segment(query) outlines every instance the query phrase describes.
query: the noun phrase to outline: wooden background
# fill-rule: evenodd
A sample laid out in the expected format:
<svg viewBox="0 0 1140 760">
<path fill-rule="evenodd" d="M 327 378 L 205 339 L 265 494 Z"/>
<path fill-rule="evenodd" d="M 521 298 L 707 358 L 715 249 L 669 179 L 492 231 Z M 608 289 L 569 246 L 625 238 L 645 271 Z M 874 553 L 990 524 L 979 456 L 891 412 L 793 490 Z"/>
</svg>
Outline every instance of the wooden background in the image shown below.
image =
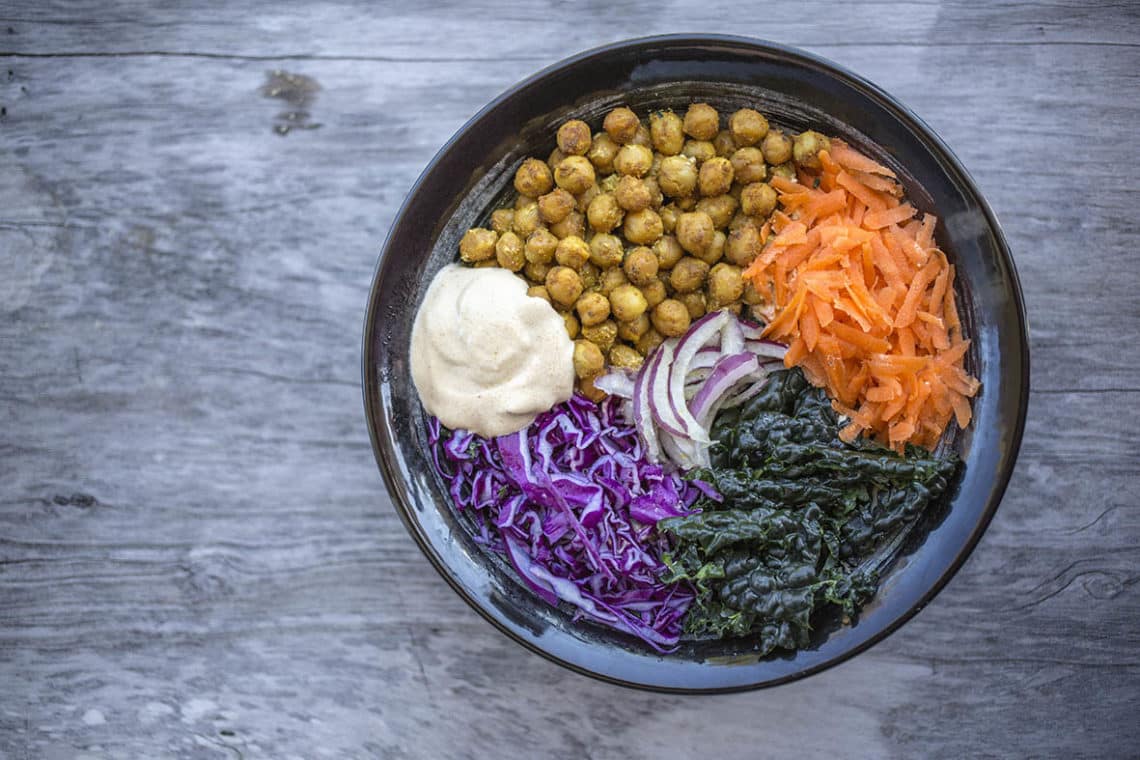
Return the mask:
<svg viewBox="0 0 1140 760">
<path fill-rule="evenodd" d="M 1140 95 L 1140 6 L 1134 3 L 786 2 L 303 3 L 0 2 L 0 758 L 140 757 L 627 758 L 710 757 L 1140 757 L 1140 361 L 1140 200 L 1136 164 Z M 1027 433 L 1008 496 L 973 557 L 939 598 L 895 636 L 854 661 L 800 683 L 758 693 L 696 699 L 621 690 L 566 672 L 513 644 L 466 607 L 421 557 L 391 508 L 367 440 L 359 388 L 359 345 L 365 300 L 380 243 L 405 192 L 440 145 L 484 103 L 519 79 L 575 51 L 630 36 L 679 31 L 721 31 L 769 38 L 818 52 L 874 80 L 909 104 L 956 149 L 1003 221 L 1022 277 L 1031 325 L 1033 387 Z M 263 87 L 275 69 L 310 77 L 320 89 L 288 102 Z"/>
</svg>

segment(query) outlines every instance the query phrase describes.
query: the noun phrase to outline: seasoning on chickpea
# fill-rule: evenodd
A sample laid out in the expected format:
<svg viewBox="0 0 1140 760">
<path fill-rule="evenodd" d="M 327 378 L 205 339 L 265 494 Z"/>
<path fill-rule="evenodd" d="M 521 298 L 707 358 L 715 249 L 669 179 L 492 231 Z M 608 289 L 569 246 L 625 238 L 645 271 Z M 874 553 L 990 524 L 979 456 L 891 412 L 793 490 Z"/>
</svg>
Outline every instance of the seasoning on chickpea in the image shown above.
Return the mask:
<svg viewBox="0 0 1140 760">
<path fill-rule="evenodd" d="M 731 231 L 728 236 L 725 249 L 725 257 L 728 262 L 739 267 L 745 267 L 752 263 L 760 251 L 761 247 L 759 233 L 753 225 L 745 225 Z"/>
<path fill-rule="evenodd" d="M 590 251 L 589 247 L 583 239 L 577 236 L 567 236 L 559 241 L 555 253 L 555 259 L 559 265 L 576 270 L 580 269 L 589 259 Z"/>
<path fill-rule="evenodd" d="M 671 269 L 684 255 L 684 250 L 674 236 L 670 235 L 665 235 L 653 245 L 653 251 L 657 258 L 659 271 Z"/>
<path fill-rule="evenodd" d="M 718 230 L 714 232 L 711 242 L 708 247 L 702 252 L 692 254 L 710 266 L 716 263 L 723 257 L 726 244 L 726 237 L 723 231 Z"/>
<path fill-rule="evenodd" d="M 730 190 L 734 176 L 734 170 L 729 158 L 717 157 L 703 163 L 699 170 L 698 186 L 702 196 L 709 197 L 725 194 Z"/>
<path fill-rule="evenodd" d="M 669 280 L 670 287 L 677 293 L 689 292 L 700 288 L 704 283 L 709 271 L 709 266 L 703 261 L 694 257 L 684 257 L 674 266 L 670 273 Z"/>
<path fill-rule="evenodd" d="M 683 129 L 685 133 L 697 140 L 709 141 L 713 139 L 719 130 L 719 114 L 714 108 L 705 103 L 697 103 L 690 106 L 686 112 L 683 122 Z"/>
<path fill-rule="evenodd" d="M 697 211 L 683 214 L 678 219 L 675 232 L 679 244 L 689 253 L 697 253 L 705 251 L 712 242 L 715 226 L 711 217 L 703 211 Z"/>
<path fill-rule="evenodd" d="M 663 235 L 663 225 L 660 217 L 653 209 L 645 209 L 626 214 L 623 227 L 623 233 L 627 240 L 638 245 L 651 245 Z"/>
<path fill-rule="evenodd" d="M 559 187 L 574 195 L 584 192 L 589 186 L 595 183 L 596 176 L 593 165 L 583 156 L 572 155 L 565 158 L 558 164 L 554 171 L 554 180 Z"/>
<path fill-rule="evenodd" d="M 541 227 L 543 223 L 541 217 L 540 211 L 536 202 L 530 202 L 524 206 L 516 209 L 513 218 L 513 230 L 521 237 L 525 239 Z"/>
<path fill-rule="evenodd" d="M 637 369 L 643 364 L 644 358 L 634 349 L 624 345 L 616 344 L 611 349 L 608 355 L 609 364 L 614 367 L 629 369 L 633 370 Z"/>
<path fill-rule="evenodd" d="M 672 197 L 683 197 L 691 195 L 698 184 L 699 171 L 695 161 L 685 156 L 669 156 L 662 161 L 657 177 L 657 182 L 663 194 Z"/>
<path fill-rule="evenodd" d="M 713 143 L 709 141 L 697 140 L 687 140 L 682 149 L 682 155 L 691 158 L 699 164 L 716 157 L 716 149 Z"/>
<path fill-rule="evenodd" d="M 549 294 L 554 301 L 569 308 L 579 298 L 583 290 L 580 277 L 573 269 L 563 266 L 557 266 L 550 269 L 545 279 L 545 285 Z"/>
<path fill-rule="evenodd" d="M 665 156 L 672 156 L 681 152 L 685 138 L 682 119 L 671 110 L 654 112 L 649 116 L 651 139 L 655 150 Z"/>
<path fill-rule="evenodd" d="M 639 211 L 650 207 L 653 199 L 650 189 L 645 180 L 629 175 L 621 176 L 613 195 L 618 205 L 626 211 Z"/>
<path fill-rule="evenodd" d="M 641 145 L 627 144 L 621 148 L 614 161 L 614 167 L 617 172 L 623 175 L 638 177 L 643 177 L 648 173 L 653 163 L 653 154 L 649 148 Z"/>
<path fill-rule="evenodd" d="M 695 211 L 707 213 L 713 223 L 714 228 L 719 229 L 726 227 L 737 210 L 738 204 L 735 198 L 728 194 L 725 194 L 699 200 L 695 207 Z"/>
<path fill-rule="evenodd" d="M 513 232 L 508 231 L 500 235 L 495 247 L 497 263 L 500 267 L 516 273 L 523 268 L 526 262 L 523 241 Z"/>
<path fill-rule="evenodd" d="M 536 197 L 550 191 L 553 184 L 551 170 L 544 162 L 533 158 L 527 158 L 520 166 L 515 175 L 514 182 L 515 189 L 522 195 Z"/>
<path fill-rule="evenodd" d="M 573 363 L 576 375 L 580 378 L 591 378 L 601 373 L 605 365 L 603 353 L 597 345 L 589 340 L 579 339 L 574 342 Z"/>
<path fill-rule="evenodd" d="M 619 106 L 608 113 L 603 122 L 603 128 L 612 140 L 621 145 L 627 144 L 636 136 L 640 122 L 636 114 L 628 108 Z"/>
<path fill-rule="evenodd" d="M 690 319 L 694 320 L 698 319 L 706 313 L 708 309 L 707 299 L 704 292 L 698 290 L 676 295 L 676 299 L 683 304 L 689 313 Z"/>
<path fill-rule="evenodd" d="M 617 236 L 609 234 L 595 234 L 591 239 L 589 244 L 590 252 L 590 261 L 603 270 L 620 265 L 624 256 L 624 249 L 621 241 Z"/>
<path fill-rule="evenodd" d="M 602 132 L 595 135 L 586 156 L 594 166 L 597 173 L 605 175 L 613 173 L 613 162 L 621 146 L 614 141 L 608 134 Z"/>
<path fill-rule="evenodd" d="M 590 326 L 598 324 L 606 320 L 610 315 L 610 301 L 603 294 L 596 292 L 582 293 L 575 305 L 581 325 Z"/>
<path fill-rule="evenodd" d="M 645 298 L 649 308 L 652 308 L 664 300 L 668 295 L 666 284 L 663 280 L 657 278 L 642 286 L 639 289 Z"/>
<path fill-rule="evenodd" d="M 604 352 L 608 352 L 616 340 L 617 336 L 617 325 L 612 319 L 608 319 L 596 325 L 584 326 L 580 332 L 583 338 L 592 342 L 596 345 Z"/>
<path fill-rule="evenodd" d="M 651 321 L 656 331 L 667 337 L 676 337 L 684 334 L 691 324 L 691 317 L 689 311 L 685 305 L 676 299 L 666 299 L 654 308 L 651 315 Z"/>
<path fill-rule="evenodd" d="M 570 120 L 561 125 L 557 132 L 556 138 L 558 147 L 565 155 L 584 155 L 588 152 L 592 141 L 590 127 L 582 120 Z"/>
<path fill-rule="evenodd" d="M 763 183 L 753 183 L 744 187 L 741 194 L 741 209 L 746 215 L 761 217 L 768 217 L 774 210 L 777 203 L 777 196 L 775 191 L 770 185 Z"/>
<path fill-rule="evenodd" d="M 495 255 L 495 248 L 498 236 L 491 230 L 483 228 L 471 228 L 463 236 L 459 244 L 461 261 L 470 262 L 475 262 L 489 259 Z"/>
<path fill-rule="evenodd" d="M 538 198 L 538 206 L 541 219 L 548 224 L 553 224 L 562 221 L 576 206 L 576 202 L 573 196 L 563 188 L 555 188 L 554 190 Z"/>
<path fill-rule="evenodd" d="M 636 319 L 646 312 L 649 305 L 643 294 L 635 285 L 623 284 L 613 289 L 609 295 L 610 307 L 614 317 L 623 322 L 628 322 Z"/>
<path fill-rule="evenodd" d="M 712 141 L 714 147 L 718 157 L 728 157 L 732 155 L 738 147 L 729 130 L 720 130 Z"/>
<path fill-rule="evenodd" d="M 608 233 L 621 223 L 623 216 L 623 212 L 614 195 L 609 193 L 602 193 L 595 196 L 589 205 L 587 212 L 587 218 L 591 227 L 598 232 Z"/>
<path fill-rule="evenodd" d="M 630 282 L 638 286 L 646 285 L 657 277 L 658 267 L 658 259 L 650 248 L 643 246 L 639 246 L 629 251 L 626 255 L 623 268 Z"/>
<path fill-rule="evenodd" d="M 618 326 L 618 337 L 623 340 L 634 344 L 651 327 L 648 315 L 644 311 L 634 319 L 619 321 Z"/>
<path fill-rule="evenodd" d="M 762 151 L 754 147 L 743 147 L 734 152 L 730 160 L 734 170 L 734 180 L 742 184 L 748 184 L 766 179 L 767 175 L 767 170 Z"/>
<path fill-rule="evenodd" d="M 622 286 L 629 284 L 628 279 L 621 267 L 615 267 L 603 270 L 599 278 L 597 286 L 600 292 L 612 298 L 613 291 Z"/>
<path fill-rule="evenodd" d="M 499 209 L 492 212 L 491 219 L 491 229 L 495 232 L 500 235 L 512 229 L 514 217 L 514 209 Z"/>
<path fill-rule="evenodd" d="M 730 264 L 720 263 L 713 267 L 708 276 L 708 293 L 711 308 L 719 308 L 739 300 L 743 296 L 744 286 L 741 269 Z"/>
<path fill-rule="evenodd" d="M 549 263 L 535 262 L 528 261 L 523 270 L 524 276 L 533 283 L 544 284 L 549 273 L 552 267 Z"/>
<path fill-rule="evenodd" d="M 550 224 L 549 229 L 554 235 L 560 239 L 573 235 L 584 238 L 586 229 L 586 223 L 585 216 L 581 213 L 575 210 L 569 213 L 562 221 Z"/>
<path fill-rule="evenodd" d="M 794 138 L 793 145 L 793 157 L 796 164 L 809 169 L 817 170 L 822 168 L 819 157 L 820 151 L 830 150 L 830 142 L 827 137 L 817 132 L 809 130 L 801 133 Z"/>
<path fill-rule="evenodd" d="M 544 285 L 535 285 L 528 288 L 527 295 L 531 297 L 541 298 L 551 304 L 551 299 Z"/>
<path fill-rule="evenodd" d="M 733 113 L 729 120 L 729 128 L 736 143 L 741 146 L 752 146 L 765 137 L 769 129 L 769 123 L 765 117 L 753 109 L 743 108 Z"/>
<path fill-rule="evenodd" d="M 765 160 L 769 165 L 781 164 L 792 158 L 793 148 L 793 141 L 785 134 L 777 130 L 773 130 L 768 132 L 761 144 L 761 150 Z"/>
</svg>

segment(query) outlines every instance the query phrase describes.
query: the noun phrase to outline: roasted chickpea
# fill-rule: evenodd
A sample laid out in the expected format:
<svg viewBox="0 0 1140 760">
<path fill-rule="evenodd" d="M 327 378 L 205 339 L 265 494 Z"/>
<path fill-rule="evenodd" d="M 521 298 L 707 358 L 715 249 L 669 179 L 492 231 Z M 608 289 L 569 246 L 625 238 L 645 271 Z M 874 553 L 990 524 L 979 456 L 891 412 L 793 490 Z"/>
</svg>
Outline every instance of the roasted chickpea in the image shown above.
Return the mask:
<svg viewBox="0 0 1140 760">
<path fill-rule="evenodd" d="M 672 337 L 683 335 L 691 325 L 691 318 L 687 306 L 675 299 L 666 299 L 654 308 L 651 315 L 651 321 L 656 331 L 665 336 Z"/>
<path fill-rule="evenodd" d="M 765 217 L 769 216 L 775 208 L 777 203 L 777 195 L 772 187 L 764 183 L 753 183 L 744 187 L 741 196 L 741 210 L 750 216 Z"/>
<path fill-rule="evenodd" d="M 734 175 L 734 169 L 728 158 L 718 157 L 704 162 L 700 167 L 698 185 L 701 195 L 707 197 L 712 197 L 726 194 L 731 187 Z"/>
<path fill-rule="evenodd" d="M 650 322 L 648 314 L 644 312 L 634 319 L 626 321 L 620 321 L 618 324 L 618 337 L 623 340 L 634 343 L 650 328 Z"/>
<path fill-rule="evenodd" d="M 674 199 L 674 204 L 679 211 L 684 212 L 688 212 L 694 210 L 698 199 L 696 195 L 692 195 L 681 198 Z"/>
<path fill-rule="evenodd" d="M 729 130 L 720 130 L 712 141 L 718 157 L 728 157 L 732 155 L 738 147 L 735 142 Z"/>
<path fill-rule="evenodd" d="M 648 306 L 651 309 L 664 300 L 668 295 L 665 282 L 661 278 L 656 278 L 647 284 L 640 287 L 639 289 L 645 298 Z"/>
<path fill-rule="evenodd" d="M 559 187 L 574 195 L 584 192 L 587 188 L 595 183 L 596 176 L 593 165 L 584 156 L 568 156 L 559 163 L 554 171 L 554 180 Z"/>
<path fill-rule="evenodd" d="M 527 295 L 531 297 L 541 298 L 549 303 L 552 303 L 550 297 L 544 285 L 535 285 L 528 288 Z"/>
<path fill-rule="evenodd" d="M 743 296 L 744 286 L 741 269 L 730 264 L 720 263 L 713 267 L 709 274 L 707 286 L 711 309 L 719 308 L 739 300 Z"/>
<path fill-rule="evenodd" d="M 781 164 L 770 167 L 770 174 L 774 177 L 778 176 L 794 181 L 797 177 L 794 162 L 790 160 Z"/>
<path fill-rule="evenodd" d="M 735 112 L 729 119 L 729 128 L 736 143 L 741 146 L 751 146 L 764 138 L 768 132 L 769 126 L 767 119 L 761 114 L 753 109 L 744 108 Z"/>
<path fill-rule="evenodd" d="M 631 109 L 624 107 L 614 109 L 608 113 L 603 122 L 603 128 L 612 140 L 621 145 L 625 145 L 634 139 L 640 125 L 639 119 Z"/>
<path fill-rule="evenodd" d="M 552 173 L 566 156 L 557 146 L 549 155 L 546 162 Z"/>
<path fill-rule="evenodd" d="M 684 117 L 683 124 L 683 129 L 685 133 L 697 140 L 709 141 L 713 139 L 719 130 L 719 114 L 714 108 L 705 103 L 696 103 L 689 107 Z"/>
<path fill-rule="evenodd" d="M 577 391 L 593 402 L 599 403 L 607 397 L 606 393 L 598 388 L 594 382 L 595 378 L 580 378 L 577 382 Z"/>
<path fill-rule="evenodd" d="M 761 225 L 756 218 L 744 214 L 742 210 L 738 210 L 730 221 L 728 229 L 731 231 L 735 231 L 744 227 L 754 227 L 758 233 Z"/>
<path fill-rule="evenodd" d="M 574 342 L 573 363 L 576 375 L 580 378 L 591 378 L 601 373 L 605 365 L 604 356 L 598 345 L 586 339 L 579 339 Z"/>
<path fill-rule="evenodd" d="M 731 220 L 737 209 L 738 203 L 731 195 L 726 194 L 708 198 L 703 198 L 697 202 L 695 210 L 709 215 L 715 228 L 720 229 L 726 227 Z"/>
<path fill-rule="evenodd" d="M 690 253 L 697 253 L 704 252 L 712 242 L 715 226 L 712 219 L 708 213 L 701 211 L 696 211 L 683 214 L 678 219 L 675 232 L 678 241 L 683 248 Z"/>
<path fill-rule="evenodd" d="M 761 293 L 751 281 L 745 283 L 741 299 L 745 303 L 751 306 L 758 305 L 764 303 L 765 299 Z"/>
<path fill-rule="evenodd" d="M 548 193 L 553 185 L 551 170 L 544 162 L 533 158 L 527 158 L 520 166 L 515 175 L 514 182 L 515 189 L 521 194 L 532 197 L 536 197 Z"/>
<path fill-rule="evenodd" d="M 672 156 L 678 154 L 682 149 L 685 138 L 682 119 L 671 110 L 654 112 L 649 116 L 651 137 L 654 149 L 665 156 Z"/>
<path fill-rule="evenodd" d="M 761 248 L 759 233 L 753 225 L 744 225 L 731 231 L 726 242 L 725 255 L 729 263 L 739 267 L 746 267 L 754 260 L 759 253 Z"/>
<path fill-rule="evenodd" d="M 661 208 L 658 213 L 662 220 L 663 225 L 663 229 L 666 234 L 671 234 L 675 231 L 676 222 L 681 212 L 674 204 L 670 204 Z"/>
<path fill-rule="evenodd" d="M 633 144 L 627 144 L 621 148 L 614 161 L 615 171 L 623 175 L 642 177 L 648 173 L 653 163 L 653 155 L 651 150 L 645 146 Z"/>
<path fill-rule="evenodd" d="M 560 239 L 573 235 L 584 238 L 586 229 L 586 223 L 585 216 L 581 213 L 575 210 L 570 212 L 562 221 L 550 225 L 549 228 L 554 235 Z"/>
<path fill-rule="evenodd" d="M 491 216 L 491 229 L 498 234 L 501 235 L 505 232 L 512 230 L 514 215 L 514 209 L 498 209 L 493 212 Z"/>
<path fill-rule="evenodd" d="M 659 271 L 671 269 L 684 255 L 684 251 L 675 237 L 669 235 L 665 235 L 653 245 L 653 251 L 657 259 Z"/>
<path fill-rule="evenodd" d="M 524 275 L 529 281 L 539 284 L 544 284 L 551 267 L 550 263 L 534 262 L 528 261 L 523 270 Z"/>
<path fill-rule="evenodd" d="M 650 196 L 650 207 L 656 210 L 661 208 L 664 198 L 659 186 L 656 176 L 649 176 L 643 179 L 643 183 L 649 192 Z"/>
<path fill-rule="evenodd" d="M 475 262 L 472 264 L 472 268 L 490 268 L 497 267 L 497 262 L 494 258 L 490 258 Z"/>
<path fill-rule="evenodd" d="M 626 255 L 623 268 L 629 280 L 636 285 L 645 285 L 656 278 L 658 269 L 658 261 L 656 256 L 650 248 L 643 246 L 639 246 L 629 251 Z"/>
<path fill-rule="evenodd" d="M 629 175 L 621 176 L 614 194 L 617 204 L 626 211 L 638 211 L 650 207 L 652 200 L 650 189 L 645 180 Z"/>
<path fill-rule="evenodd" d="M 525 257 L 528 262 L 549 263 L 553 260 L 554 254 L 559 240 L 545 228 L 540 228 L 527 237 L 524 252 Z"/>
<path fill-rule="evenodd" d="M 628 284 L 628 279 L 623 271 L 619 266 L 604 270 L 601 274 L 598 283 L 599 292 L 611 298 L 612 303 L 612 295 L 615 290 L 620 287 Z"/>
<path fill-rule="evenodd" d="M 555 259 L 559 265 L 576 270 L 580 268 L 588 261 L 590 253 L 589 247 L 583 239 L 573 234 L 560 240 L 555 251 Z"/>
<path fill-rule="evenodd" d="M 734 180 L 742 184 L 746 184 L 765 180 L 767 175 L 767 170 L 761 150 L 754 147 L 739 148 L 732 156 L 731 161 L 734 171 Z"/>
<path fill-rule="evenodd" d="M 664 342 L 664 337 L 655 329 L 651 327 L 637 340 L 635 346 L 640 353 L 647 357 L 653 351 Z"/>
<path fill-rule="evenodd" d="M 822 168 L 819 158 L 819 153 L 824 150 L 830 150 L 830 139 L 818 132 L 809 130 L 801 133 L 794 138 L 793 145 L 793 156 L 795 163 L 802 167 L 817 170 Z"/>
<path fill-rule="evenodd" d="M 617 324 L 611 319 L 607 319 L 600 324 L 589 326 L 584 326 L 580 332 L 583 338 L 592 342 L 596 345 L 604 352 L 608 352 L 616 340 L 617 334 Z"/>
<path fill-rule="evenodd" d="M 550 225 L 562 221 L 572 211 L 576 208 L 576 201 L 570 193 L 561 188 L 555 188 L 554 190 L 538 198 L 538 207 L 542 220 Z"/>
<path fill-rule="evenodd" d="M 619 238 L 609 234 L 596 234 L 591 239 L 589 244 L 590 252 L 590 261 L 601 269 L 605 269 L 620 265 L 624 256 L 623 246 Z"/>
<path fill-rule="evenodd" d="M 610 304 L 614 317 L 623 322 L 634 320 L 644 313 L 648 307 L 648 303 L 642 292 L 635 285 L 623 284 L 613 289 L 609 295 Z"/>
<path fill-rule="evenodd" d="M 678 293 L 690 292 L 701 288 L 704 284 L 709 271 L 709 265 L 703 261 L 694 257 L 683 257 L 673 268 L 670 274 L 669 283 L 673 290 Z"/>
<path fill-rule="evenodd" d="M 461 261 L 470 262 L 475 262 L 489 259 L 495 255 L 495 248 L 498 237 L 494 231 L 483 228 L 470 228 L 463 236 L 459 245 Z"/>
<path fill-rule="evenodd" d="M 698 319 L 706 313 L 709 309 L 706 297 L 703 291 L 699 290 L 677 295 L 676 300 L 680 301 L 686 308 L 692 321 Z"/>
<path fill-rule="evenodd" d="M 714 234 L 710 244 L 702 253 L 694 253 L 695 256 L 710 266 L 716 263 L 723 257 L 726 244 L 726 237 L 724 233 L 718 230 Z"/>
<path fill-rule="evenodd" d="M 499 266 L 512 272 L 516 272 L 522 269 L 526 262 L 524 251 L 524 245 L 521 239 L 513 232 L 507 231 L 500 236 L 495 246 L 497 262 Z"/>
<path fill-rule="evenodd" d="M 598 184 L 592 185 L 579 195 L 575 196 L 576 203 L 575 208 L 580 212 L 587 213 L 590 203 L 599 195 L 603 193 Z"/>
<path fill-rule="evenodd" d="M 610 300 L 599 292 L 588 292 L 580 296 L 575 305 L 581 325 L 590 326 L 598 324 L 606 320 L 610 314 Z"/>
<path fill-rule="evenodd" d="M 652 150 L 652 143 L 651 134 L 648 128 L 643 124 L 639 124 L 637 131 L 629 144 L 643 146 L 651 150 Z"/>
<path fill-rule="evenodd" d="M 513 230 L 521 237 L 525 239 L 542 227 L 542 219 L 537 202 L 531 202 L 523 206 L 515 209 L 513 221 Z"/>
<path fill-rule="evenodd" d="M 597 290 L 601 275 L 601 270 L 591 263 L 588 262 L 579 267 L 577 271 L 582 282 L 584 291 Z"/>
<path fill-rule="evenodd" d="M 557 266 L 550 269 L 545 279 L 545 285 L 553 301 L 563 306 L 568 307 L 575 303 L 582 293 L 583 289 L 581 279 L 575 270 L 565 266 Z"/>
<path fill-rule="evenodd" d="M 609 353 L 609 362 L 610 366 L 629 369 L 637 369 L 642 365 L 644 358 L 634 349 L 628 346 L 619 344 L 613 346 Z"/>
<path fill-rule="evenodd" d="M 791 159 L 793 150 L 793 140 L 779 130 L 770 130 L 761 143 L 761 148 L 765 161 L 769 164 L 781 164 Z"/>
<path fill-rule="evenodd" d="M 525 195 L 519 194 L 515 199 L 513 206 L 516 211 L 524 208 L 537 202 L 537 198 Z"/>
<path fill-rule="evenodd" d="M 663 194 L 672 197 L 684 197 L 692 194 L 698 183 L 699 171 L 695 161 L 685 156 L 671 156 L 663 159 L 657 178 L 657 182 Z"/>
<path fill-rule="evenodd" d="M 606 192 L 595 196 L 591 202 L 587 211 L 587 216 L 590 226 L 598 232 L 608 233 L 621 223 L 623 216 L 623 212 L 614 195 Z"/>
<path fill-rule="evenodd" d="M 687 140 L 682 149 L 682 155 L 694 159 L 698 164 L 710 159 L 716 157 L 716 149 L 712 142 L 708 141 L 694 140 Z"/>
<path fill-rule="evenodd" d="M 607 133 L 601 132 L 594 136 L 593 141 L 586 156 L 594 166 L 597 172 L 601 174 L 609 174 L 613 172 L 613 162 L 616 157 L 621 146 L 614 141 Z"/>
<path fill-rule="evenodd" d="M 624 220 L 623 233 L 626 239 L 632 243 L 640 245 L 650 245 L 660 238 L 663 233 L 663 227 L 660 216 L 653 209 L 644 209 L 640 211 L 627 213 Z"/>
<path fill-rule="evenodd" d="M 589 151 L 592 141 L 590 127 L 582 120 L 571 120 L 562 124 L 558 130 L 556 138 L 558 147 L 565 155 L 585 155 Z"/>
</svg>

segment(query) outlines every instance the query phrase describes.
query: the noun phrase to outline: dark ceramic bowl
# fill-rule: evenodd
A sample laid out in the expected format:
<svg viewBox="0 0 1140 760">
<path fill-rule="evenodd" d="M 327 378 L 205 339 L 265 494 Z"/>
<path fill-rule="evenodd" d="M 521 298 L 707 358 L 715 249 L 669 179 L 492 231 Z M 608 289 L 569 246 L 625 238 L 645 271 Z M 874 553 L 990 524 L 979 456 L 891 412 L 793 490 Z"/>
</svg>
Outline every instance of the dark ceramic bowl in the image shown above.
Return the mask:
<svg viewBox="0 0 1140 760">
<path fill-rule="evenodd" d="M 858 653 L 890 634 L 927 604 L 963 563 L 994 515 L 1014 466 L 1026 412 L 1029 366 L 1022 297 L 1009 250 L 991 210 L 960 163 L 938 137 L 905 107 L 871 83 L 811 54 L 758 40 L 715 36 L 668 36 L 617 43 L 567 59 L 516 85 L 481 110 L 439 152 L 416 183 L 393 224 L 375 274 L 363 332 L 363 390 L 372 446 L 395 506 L 413 538 L 446 581 L 480 614 L 518 642 L 565 667 L 615 683 L 674 692 L 729 691 L 778 684 L 819 671 Z M 624 103 L 643 115 L 658 107 L 683 108 L 693 101 L 708 101 L 724 113 L 749 104 L 790 130 L 812 128 L 841 137 L 897 171 L 916 206 L 939 216 L 938 243 L 957 267 L 959 304 L 973 345 L 969 363 L 982 382 L 971 426 L 946 440 L 966 464 L 947 502 L 929 513 L 885 553 L 882 587 L 854 625 L 842 626 L 834 619 L 820 620 L 809 648 L 788 655 L 757 658 L 747 640 L 691 642 L 662 657 L 631 637 L 584 622 L 572 622 L 569 611 L 549 607 L 524 587 L 505 563 L 475 544 L 466 519 L 456 514 L 428 456 L 424 414 L 411 380 L 408 359 L 410 331 L 417 306 L 433 274 L 455 258 L 461 232 L 483 221 L 509 195 L 514 169 L 525 156 L 545 156 L 553 149 L 556 127 L 567 118 L 582 118 L 595 127 L 610 108 Z"/>
</svg>

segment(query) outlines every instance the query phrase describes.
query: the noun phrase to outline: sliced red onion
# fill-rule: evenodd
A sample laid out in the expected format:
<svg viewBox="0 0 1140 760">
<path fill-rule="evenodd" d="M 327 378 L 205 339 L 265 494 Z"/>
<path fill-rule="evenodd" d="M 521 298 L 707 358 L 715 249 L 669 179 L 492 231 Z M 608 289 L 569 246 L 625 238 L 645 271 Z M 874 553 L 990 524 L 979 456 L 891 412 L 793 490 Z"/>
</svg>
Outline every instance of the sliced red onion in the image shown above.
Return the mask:
<svg viewBox="0 0 1140 760">
<path fill-rule="evenodd" d="M 728 319 L 721 334 L 720 349 L 721 354 L 737 354 L 744 350 L 744 346 L 745 336 L 740 323 L 738 319 Z"/>
<path fill-rule="evenodd" d="M 708 431 L 702 427 L 683 402 L 683 395 L 684 380 L 690 364 L 697 351 L 718 336 L 729 319 L 735 319 L 734 315 L 723 310 L 706 315 L 695 322 L 677 344 L 669 377 L 669 399 L 677 408 L 678 416 L 689 438 L 700 444 L 709 444 Z"/>
<path fill-rule="evenodd" d="M 759 340 L 749 339 L 745 341 L 745 348 L 760 357 L 766 357 L 783 360 L 787 350 L 785 345 L 766 340 Z"/>
<path fill-rule="evenodd" d="M 648 371 L 648 409 L 657 425 L 667 432 L 680 437 L 687 437 L 689 434 L 676 406 L 670 397 L 670 381 L 672 368 L 675 364 L 672 341 L 666 341 L 654 351 Z"/>
<path fill-rule="evenodd" d="M 691 405 L 692 414 L 705 425 L 712 421 L 708 419 L 708 411 L 715 403 L 719 402 L 741 381 L 749 377 L 760 368 L 755 355 L 747 352 L 742 352 L 725 356 L 719 361 L 700 391 L 692 400 Z"/>
<path fill-rule="evenodd" d="M 763 326 L 748 320 L 738 320 L 738 324 L 745 339 L 750 340 L 762 340 L 764 328 Z"/>
<path fill-rule="evenodd" d="M 594 386 L 605 393 L 627 399 L 633 399 L 635 378 L 629 371 L 622 369 L 611 369 L 610 372 L 595 379 Z"/>
<path fill-rule="evenodd" d="M 651 363 L 648 358 L 638 373 L 635 383 L 633 402 L 633 422 L 645 444 L 646 457 L 652 462 L 657 463 L 662 461 L 662 454 L 649 406 L 648 385 L 648 371 Z"/>
</svg>

